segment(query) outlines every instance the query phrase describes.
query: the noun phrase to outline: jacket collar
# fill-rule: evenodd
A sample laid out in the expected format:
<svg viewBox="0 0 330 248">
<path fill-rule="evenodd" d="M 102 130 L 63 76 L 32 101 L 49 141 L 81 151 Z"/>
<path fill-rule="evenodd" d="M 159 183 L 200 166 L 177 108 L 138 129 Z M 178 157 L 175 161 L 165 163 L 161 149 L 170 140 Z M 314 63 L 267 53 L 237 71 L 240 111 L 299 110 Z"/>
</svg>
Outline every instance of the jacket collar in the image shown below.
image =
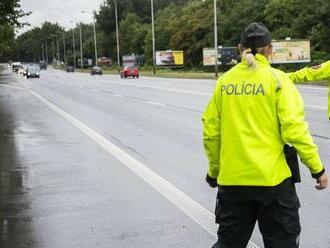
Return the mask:
<svg viewBox="0 0 330 248">
<path fill-rule="evenodd" d="M 261 64 L 266 66 L 270 66 L 270 62 L 268 60 L 263 54 L 257 53 L 255 56 L 256 61 Z M 243 59 L 242 62 L 245 63 L 246 63 L 246 59 Z"/>
</svg>

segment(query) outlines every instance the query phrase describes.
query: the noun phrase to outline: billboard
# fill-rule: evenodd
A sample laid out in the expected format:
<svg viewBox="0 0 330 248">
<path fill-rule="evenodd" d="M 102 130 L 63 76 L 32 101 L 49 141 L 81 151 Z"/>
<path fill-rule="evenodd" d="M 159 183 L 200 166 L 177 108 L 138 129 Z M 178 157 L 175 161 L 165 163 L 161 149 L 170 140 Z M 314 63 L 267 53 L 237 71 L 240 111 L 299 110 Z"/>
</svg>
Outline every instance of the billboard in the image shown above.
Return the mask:
<svg viewBox="0 0 330 248">
<path fill-rule="evenodd" d="M 215 65 L 215 61 L 216 57 L 215 49 L 213 48 L 203 48 L 203 65 L 206 66 L 210 66 Z"/>
<path fill-rule="evenodd" d="M 273 48 L 273 52 L 270 60 L 272 64 L 293 63 L 304 63 L 309 62 L 311 61 L 310 48 L 310 41 L 308 40 L 274 40 L 273 42 L 272 40 Z"/>
<path fill-rule="evenodd" d="M 183 65 L 184 63 L 184 58 L 183 51 L 156 51 L 156 65 L 159 66 L 172 66 Z"/>
<path fill-rule="evenodd" d="M 222 47 L 218 49 L 217 64 L 220 65 L 236 65 L 239 58 L 239 55 L 237 47 Z M 213 48 L 203 48 L 203 64 L 204 66 L 208 66 L 215 65 L 215 49 Z"/>
</svg>

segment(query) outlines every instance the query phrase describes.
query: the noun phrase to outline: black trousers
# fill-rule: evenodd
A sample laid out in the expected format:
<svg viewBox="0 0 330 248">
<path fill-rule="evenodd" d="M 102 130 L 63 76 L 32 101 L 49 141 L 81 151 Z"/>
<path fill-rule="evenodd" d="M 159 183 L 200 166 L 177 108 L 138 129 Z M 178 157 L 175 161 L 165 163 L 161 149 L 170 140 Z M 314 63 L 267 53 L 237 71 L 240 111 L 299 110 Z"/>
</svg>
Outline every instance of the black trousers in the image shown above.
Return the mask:
<svg viewBox="0 0 330 248">
<path fill-rule="evenodd" d="M 299 248 L 299 237 L 301 229 L 298 210 L 300 206 L 299 200 L 294 186 L 288 178 L 280 184 L 274 187 L 237 186 L 220 186 L 218 191 L 216 208 L 215 213 L 216 217 L 216 221 L 219 225 L 218 234 L 218 239 L 217 243 L 213 245 L 213 248 L 245 248 L 247 245 L 257 221 L 263 238 L 265 248 Z"/>
</svg>

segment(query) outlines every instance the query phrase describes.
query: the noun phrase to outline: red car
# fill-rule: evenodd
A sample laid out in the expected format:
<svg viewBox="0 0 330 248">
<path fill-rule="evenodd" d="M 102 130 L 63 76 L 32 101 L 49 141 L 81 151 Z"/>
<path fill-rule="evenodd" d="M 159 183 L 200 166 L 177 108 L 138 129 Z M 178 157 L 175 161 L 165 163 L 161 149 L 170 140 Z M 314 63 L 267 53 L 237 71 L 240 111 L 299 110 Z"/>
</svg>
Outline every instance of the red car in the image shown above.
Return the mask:
<svg viewBox="0 0 330 248">
<path fill-rule="evenodd" d="M 137 67 L 131 67 L 125 66 L 127 67 L 124 67 L 120 74 L 121 76 L 121 78 L 133 77 L 134 78 L 139 78 L 139 71 Z"/>
</svg>

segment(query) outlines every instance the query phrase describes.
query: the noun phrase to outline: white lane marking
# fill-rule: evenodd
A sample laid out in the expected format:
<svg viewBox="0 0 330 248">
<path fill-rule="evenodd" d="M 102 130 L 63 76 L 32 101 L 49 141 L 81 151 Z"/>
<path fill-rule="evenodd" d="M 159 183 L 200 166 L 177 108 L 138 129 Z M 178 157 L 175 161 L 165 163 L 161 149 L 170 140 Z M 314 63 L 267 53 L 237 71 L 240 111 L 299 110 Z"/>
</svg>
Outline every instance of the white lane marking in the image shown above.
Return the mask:
<svg viewBox="0 0 330 248">
<path fill-rule="evenodd" d="M 204 207 L 180 190 L 166 180 L 155 173 L 142 163 L 115 145 L 95 131 L 57 106 L 40 95 L 36 92 L 30 89 L 27 89 L 28 91 L 52 110 L 61 116 L 94 141 L 109 153 L 156 190 L 189 217 L 215 238 L 217 237 L 217 232 L 218 226 L 214 223 L 215 215 L 209 211 Z M 259 248 L 257 245 L 250 241 L 249 242 L 248 248 Z"/>
<path fill-rule="evenodd" d="M 111 81 L 107 81 L 107 83 L 115 84 L 120 85 L 131 86 L 139 88 L 145 88 L 156 89 L 166 91 L 177 92 L 186 94 L 190 94 L 207 96 L 211 96 L 212 93 L 192 91 L 188 90 L 183 90 L 172 88 L 161 87 L 157 86 L 153 86 L 142 84 L 138 84 L 119 82 L 121 83 Z"/>
<path fill-rule="evenodd" d="M 316 90 L 323 91 L 328 89 L 328 87 L 326 86 L 305 86 L 297 85 L 297 88 L 309 90 Z"/>
<path fill-rule="evenodd" d="M 320 106 L 316 105 L 305 105 L 306 108 L 309 108 L 323 110 L 327 110 L 327 108 L 325 107 Z"/>
<path fill-rule="evenodd" d="M 113 93 L 113 96 L 118 97 L 126 97 L 124 95 L 115 93 L 114 95 Z"/>
<path fill-rule="evenodd" d="M 166 106 L 166 104 L 152 101 L 147 101 L 147 103 L 159 106 Z"/>
<path fill-rule="evenodd" d="M 27 89 L 18 86 L 8 85 L 1 84 L 0 86 L 3 87 L 7 88 L 11 88 L 21 90 L 25 90 Z"/>
</svg>

